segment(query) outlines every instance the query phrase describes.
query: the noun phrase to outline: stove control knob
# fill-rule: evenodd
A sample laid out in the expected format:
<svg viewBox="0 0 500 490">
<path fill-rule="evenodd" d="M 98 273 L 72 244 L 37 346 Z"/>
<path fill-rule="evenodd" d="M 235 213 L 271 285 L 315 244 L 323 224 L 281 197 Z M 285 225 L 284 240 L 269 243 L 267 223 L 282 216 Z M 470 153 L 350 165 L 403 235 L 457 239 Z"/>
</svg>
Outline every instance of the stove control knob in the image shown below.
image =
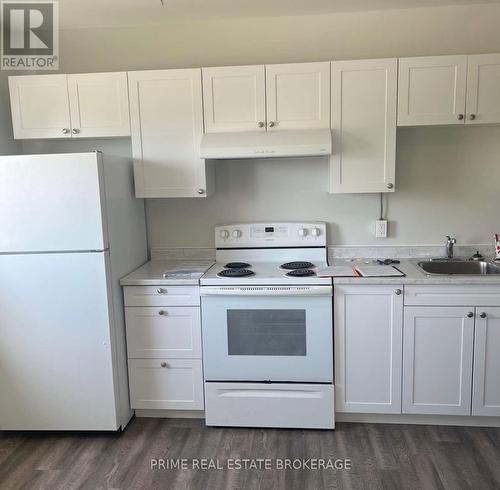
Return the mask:
<svg viewBox="0 0 500 490">
<path fill-rule="evenodd" d="M 224 229 L 219 232 L 220 238 L 225 239 L 229 238 L 230 234 L 227 229 Z"/>
<path fill-rule="evenodd" d="M 242 232 L 241 231 L 236 229 L 232 233 L 233 238 L 237 239 L 241 237 L 242 236 Z"/>
<path fill-rule="evenodd" d="M 304 228 L 300 228 L 298 231 L 299 236 L 304 237 L 306 237 L 308 233 L 308 230 Z"/>
<path fill-rule="evenodd" d="M 311 229 L 311 235 L 315 237 L 317 237 L 321 235 L 321 230 L 319 228 L 315 227 Z"/>
</svg>

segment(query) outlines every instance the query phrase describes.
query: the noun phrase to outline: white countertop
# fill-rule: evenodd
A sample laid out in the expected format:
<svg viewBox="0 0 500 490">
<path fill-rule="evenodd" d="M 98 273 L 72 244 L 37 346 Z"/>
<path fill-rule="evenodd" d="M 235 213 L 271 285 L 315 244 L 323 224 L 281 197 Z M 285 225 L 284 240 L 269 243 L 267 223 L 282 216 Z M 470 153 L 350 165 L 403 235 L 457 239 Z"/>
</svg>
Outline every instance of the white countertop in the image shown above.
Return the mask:
<svg viewBox="0 0 500 490">
<path fill-rule="evenodd" d="M 154 285 L 198 285 L 200 277 L 213 265 L 213 261 L 195 260 L 154 260 L 148 262 L 128 275 L 121 279 L 120 284 L 123 286 L 132 286 L 137 285 L 141 286 Z M 183 270 L 183 269 L 192 271 L 189 277 L 176 277 L 175 275 L 164 277 L 165 272 L 169 270 Z"/>
<path fill-rule="evenodd" d="M 120 284 L 124 286 L 183 285 L 198 285 L 202 275 L 213 265 L 213 261 L 169 260 L 154 260 L 148 262 L 120 280 Z M 401 263 L 394 266 L 404 273 L 405 277 L 372 277 L 368 278 L 358 277 L 335 277 L 332 284 L 361 284 L 384 285 L 436 284 L 447 285 L 488 284 L 500 284 L 500 275 L 483 276 L 439 275 L 428 275 L 417 269 L 413 260 L 401 259 Z M 337 265 L 348 266 L 373 264 L 372 259 L 362 260 L 335 259 L 330 265 Z M 193 269 L 193 274 L 189 277 L 164 277 L 164 272 L 170 269 Z"/>
<path fill-rule="evenodd" d="M 424 273 L 418 269 L 411 259 L 400 259 L 400 264 L 393 265 L 406 275 L 403 277 L 372 277 L 368 278 L 360 277 L 339 277 L 334 278 L 334 284 L 374 284 L 383 285 L 387 284 L 391 285 L 430 284 L 455 285 L 480 284 L 500 284 L 500 275 L 483 276 L 459 275 L 429 275 Z M 373 264 L 372 259 L 362 260 L 353 260 L 338 259 L 333 261 L 332 265 L 350 266 L 359 265 Z"/>
</svg>

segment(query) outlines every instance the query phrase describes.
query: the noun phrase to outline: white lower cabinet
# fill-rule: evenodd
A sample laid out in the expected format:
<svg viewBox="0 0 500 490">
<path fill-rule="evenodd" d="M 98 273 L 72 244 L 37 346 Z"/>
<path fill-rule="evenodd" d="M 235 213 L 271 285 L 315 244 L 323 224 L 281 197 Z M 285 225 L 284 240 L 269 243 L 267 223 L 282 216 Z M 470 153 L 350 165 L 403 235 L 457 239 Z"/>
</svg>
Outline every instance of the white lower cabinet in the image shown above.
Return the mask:
<svg viewBox="0 0 500 490">
<path fill-rule="evenodd" d="M 405 311 L 403 341 L 403 413 L 414 414 L 459 415 L 470 415 L 471 411 L 472 370 L 474 335 L 474 308 L 466 307 L 406 307 Z"/>
<path fill-rule="evenodd" d="M 476 312 L 474 366 L 473 382 L 472 415 L 487 416 L 500 416 L 500 307 L 477 307 Z"/>
<path fill-rule="evenodd" d="M 129 359 L 130 400 L 132 409 L 161 409 L 184 410 L 200 410 L 204 409 L 203 389 L 202 361 L 198 359 Z"/>
<path fill-rule="evenodd" d="M 199 289 L 197 286 L 126 286 L 124 290 L 130 397 L 131 409 L 204 410 L 201 334 L 201 325 Z"/>
<path fill-rule="evenodd" d="M 335 286 L 334 316 L 335 320 L 335 366 L 336 412 L 387 413 L 401 413 L 402 330 L 403 326 L 403 303 L 402 286 L 368 285 Z"/>
<path fill-rule="evenodd" d="M 134 307 L 125 308 L 127 327 L 127 338 L 128 354 L 130 358 L 201 358 L 201 331 L 200 308 L 196 307 L 150 307 L 146 308 Z"/>
</svg>

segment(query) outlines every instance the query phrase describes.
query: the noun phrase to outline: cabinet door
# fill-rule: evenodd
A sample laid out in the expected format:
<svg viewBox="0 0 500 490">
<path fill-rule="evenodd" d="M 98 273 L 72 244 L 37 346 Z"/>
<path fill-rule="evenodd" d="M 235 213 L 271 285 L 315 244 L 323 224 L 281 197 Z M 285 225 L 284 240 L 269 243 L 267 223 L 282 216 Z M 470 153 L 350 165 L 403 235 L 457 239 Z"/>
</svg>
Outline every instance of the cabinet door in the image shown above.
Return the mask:
<svg viewBox="0 0 500 490">
<path fill-rule="evenodd" d="M 403 312 L 403 303 L 402 286 L 354 285 L 356 286 L 336 286 L 334 310 L 335 320 L 335 360 L 336 410 L 340 412 L 384 413 L 401 413 L 402 332 Z"/>
<path fill-rule="evenodd" d="M 71 138 L 71 124 L 66 75 L 38 75 L 36 76 L 17 76 L 9 77 L 9 85 L 14 137 L 16 139 L 55 138 Z"/>
<path fill-rule="evenodd" d="M 131 409 L 161 409 L 184 410 L 204 410 L 202 361 L 197 359 L 128 359 L 129 373 L 130 397 Z"/>
<path fill-rule="evenodd" d="M 205 163 L 199 156 L 199 148 L 203 130 L 201 81 L 201 69 L 169 70 L 129 72 L 130 105 L 136 196 L 149 198 L 172 197 L 202 197 L 206 195 L 206 186 Z"/>
<path fill-rule="evenodd" d="M 472 414 L 482 416 L 500 416 L 500 319 L 500 308 L 490 307 L 487 308 L 481 307 L 476 309 L 475 345 L 474 349 L 474 368 Z"/>
<path fill-rule="evenodd" d="M 263 64 L 255 66 L 242 66 L 203 68 L 203 85 L 205 132 L 266 131 L 265 100 L 265 73 Z"/>
<path fill-rule="evenodd" d="M 393 192 L 395 179 L 396 145 L 397 59 L 381 59 L 378 60 L 344 61 L 332 63 L 332 115 L 333 153 L 330 159 L 330 193 Z"/>
<path fill-rule="evenodd" d="M 267 117 L 268 130 L 330 128 L 330 62 L 315 62 L 309 63 L 266 65 L 266 83 Z"/>
<path fill-rule="evenodd" d="M 400 126 L 437 125 L 463 124 L 465 111 L 467 66 L 467 55 L 459 56 L 443 56 L 403 58 L 399 58 L 398 122 Z"/>
<path fill-rule="evenodd" d="M 466 124 L 471 124 L 500 123 L 500 54 L 486 54 L 484 55 L 474 55 L 468 57 L 467 98 L 467 117 Z"/>
<path fill-rule="evenodd" d="M 73 137 L 109 137 L 130 136 L 130 127 L 129 106 L 127 84 L 127 76 L 125 72 L 104 73 L 68 75 L 68 86 L 72 125 L 72 131 Z"/>
<path fill-rule="evenodd" d="M 405 311 L 403 349 L 403 413 L 450 415 L 471 415 L 472 368 L 474 323 L 473 309 L 461 307 L 406 307 Z"/>
<path fill-rule="evenodd" d="M 200 307 L 125 307 L 126 324 L 128 358 L 201 358 L 201 330 Z"/>
</svg>

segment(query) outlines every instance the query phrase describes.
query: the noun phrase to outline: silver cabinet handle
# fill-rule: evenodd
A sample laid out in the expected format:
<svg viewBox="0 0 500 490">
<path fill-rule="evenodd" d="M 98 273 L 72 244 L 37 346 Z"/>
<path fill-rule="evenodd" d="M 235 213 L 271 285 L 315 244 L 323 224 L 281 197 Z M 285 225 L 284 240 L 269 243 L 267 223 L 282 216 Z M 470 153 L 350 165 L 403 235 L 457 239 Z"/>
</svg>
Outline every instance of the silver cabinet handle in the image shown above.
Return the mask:
<svg viewBox="0 0 500 490">
<path fill-rule="evenodd" d="M 472 318 L 474 317 L 474 313 L 473 312 L 469 312 L 468 314 L 467 312 L 467 316 L 468 318 Z"/>
<path fill-rule="evenodd" d="M 258 127 L 261 128 L 265 127 L 265 123 L 263 121 L 259 121 L 261 122 L 258 122 Z"/>
<path fill-rule="evenodd" d="M 75 135 L 79 134 L 80 132 L 80 130 L 75 128 L 73 129 L 72 130 L 72 134 Z"/>
<path fill-rule="evenodd" d="M 276 123 L 273 121 L 272 121 L 268 123 L 268 126 L 271 127 L 271 128 L 276 126 Z"/>
<path fill-rule="evenodd" d="M 387 183 L 387 187 L 388 189 L 392 189 L 394 186 L 394 184 L 392 183 Z"/>
<path fill-rule="evenodd" d="M 464 118 L 464 114 L 458 114 L 457 116 L 458 120 L 463 120 Z"/>
<path fill-rule="evenodd" d="M 471 120 L 475 120 L 476 119 L 476 115 L 472 113 L 472 114 L 469 115 L 469 119 Z"/>
<path fill-rule="evenodd" d="M 198 194 L 203 195 L 205 192 L 205 190 L 203 189 L 199 189 L 197 190 Z"/>
<path fill-rule="evenodd" d="M 66 135 L 67 134 L 71 131 L 68 130 L 70 129 L 64 128 L 62 129 L 62 133 Z"/>
<path fill-rule="evenodd" d="M 166 294 L 167 292 L 167 290 L 163 288 L 159 288 L 155 291 L 159 294 Z"/>
<path fill-rule="evenodd" d="M 159 313 L 160 316 L 164 316 L 168 315 L 168 312 L 164 310 L 160 310 Z"/>
<path fill-rule="evenodd" d="M 400 295 L 402 294 L 402 290 L 400 289 L 396 289 L 395 292 L 396 295 Z"/>
<path fill-rule="evenodd" d="M 160 366 L 163 368 L 169 368 L 170 366 L 169 364 L 165 362 L 161 362 Z"/>
<path fill-rule="evenodd" d="M 483 319 L 487 317 L 487 314 L 484 312 L 483 311 L 480 315 L 481 318 Z"/>
</svg>

